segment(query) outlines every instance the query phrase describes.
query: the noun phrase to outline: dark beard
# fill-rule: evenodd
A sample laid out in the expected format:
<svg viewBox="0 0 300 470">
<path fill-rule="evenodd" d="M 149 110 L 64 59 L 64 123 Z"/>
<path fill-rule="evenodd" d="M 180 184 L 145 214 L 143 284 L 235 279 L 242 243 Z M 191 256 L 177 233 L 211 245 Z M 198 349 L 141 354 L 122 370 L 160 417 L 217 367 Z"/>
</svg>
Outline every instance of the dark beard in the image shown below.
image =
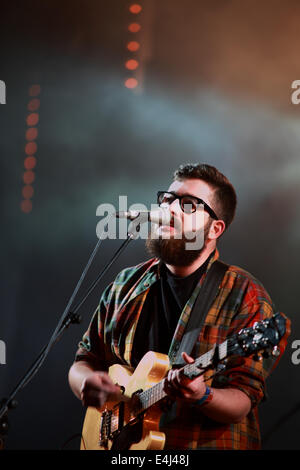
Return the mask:
<svg viewBox="0 0 300 470">
<path fill-rule="evenodd" d="M 204 241 L 202 247 L 194 250 L 186 250 L 186 243 L 192 243 L 193 240 L 185 238 L 184 234 L 181 239 L 169 238 L 171 239 L 161 238 L 148 238 L 145 243 L 147 251 L 151 256 L 156 257 L 165 263 L 171 265 L 181 267 L 185 267 L 191 265 L 201 254 L 205 248 L 207 237 L 211 223 L 211 221 L 204 229 L 203 239 Z"/>
</svg>

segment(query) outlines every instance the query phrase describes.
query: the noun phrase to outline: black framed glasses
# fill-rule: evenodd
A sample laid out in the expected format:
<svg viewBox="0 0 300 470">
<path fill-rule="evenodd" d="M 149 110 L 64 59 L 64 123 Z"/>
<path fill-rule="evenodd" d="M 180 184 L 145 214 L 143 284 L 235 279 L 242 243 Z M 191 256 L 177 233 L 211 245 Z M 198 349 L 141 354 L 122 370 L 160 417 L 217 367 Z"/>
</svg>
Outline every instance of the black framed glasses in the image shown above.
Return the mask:
<svg viewBox="0 0 300 470">
<path fill-rule="evenodd" d="M 163 204 L 167 205 L 171 205 L 177 198 L 180 204 L 181 210 L 185 213 L 190 214 L 195 212 L 200 204 L 202 204 L 206 212 L 208 212 L 211 217 L 216 220 L 220 220 L 219 219 L 213 210 L 201 199 L 191 195 L 179 195 L 174 192 L 164 191 L 157 191 L 157 202 L 159 206 L 163 205 Z"/>
</svg>

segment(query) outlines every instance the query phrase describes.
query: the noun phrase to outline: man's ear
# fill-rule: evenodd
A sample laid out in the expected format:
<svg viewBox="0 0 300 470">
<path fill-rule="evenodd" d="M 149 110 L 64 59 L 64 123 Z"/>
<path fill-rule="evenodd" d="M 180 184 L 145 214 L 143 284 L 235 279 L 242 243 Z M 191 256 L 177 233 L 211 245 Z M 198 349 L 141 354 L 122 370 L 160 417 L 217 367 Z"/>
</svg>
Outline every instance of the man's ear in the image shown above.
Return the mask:
<svg viewBox="0 0 300 470">
<path fill-rule="evenodd" d="M 209 238 L 213 239 L 217 239 L 224 233 L 226 226 L 225 222 L 222 220 L 213 220 L 213 222 L 210 227 L 209 234 Z"/>
</svg>

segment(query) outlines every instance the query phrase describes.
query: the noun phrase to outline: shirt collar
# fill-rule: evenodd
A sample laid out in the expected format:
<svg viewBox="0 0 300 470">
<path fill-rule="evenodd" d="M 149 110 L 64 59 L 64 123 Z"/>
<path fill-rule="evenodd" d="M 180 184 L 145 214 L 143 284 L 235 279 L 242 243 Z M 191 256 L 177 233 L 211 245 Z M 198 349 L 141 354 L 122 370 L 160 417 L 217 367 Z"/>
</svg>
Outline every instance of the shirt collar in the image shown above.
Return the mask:
<svg viewBox="0 0 300 470">
<path fill-rule="evenodd" d="M 138 284 L 130 296 L 129 301 L 133 300 L 137 296 L 149 289 L 152 285 L 160 279 L 161 273 L 162 261 L 157 258 L 153 258 L 148 261 L 149 265 L 147 269 L 144 273 Z M 203 282 L 206 275 L 213 262 L 219 258 L 219 253 L 216 247 L 212 257 L 211 257 L 205 272 L 201 277 L 201 283 Z"/>
</svg>

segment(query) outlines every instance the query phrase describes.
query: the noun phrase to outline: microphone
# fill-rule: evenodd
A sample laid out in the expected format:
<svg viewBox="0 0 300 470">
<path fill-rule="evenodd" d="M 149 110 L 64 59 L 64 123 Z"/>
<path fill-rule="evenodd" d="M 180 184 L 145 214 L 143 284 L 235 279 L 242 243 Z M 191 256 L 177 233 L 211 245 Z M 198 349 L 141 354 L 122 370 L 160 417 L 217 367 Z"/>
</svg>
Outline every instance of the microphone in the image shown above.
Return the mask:
<svg viewBox="0 0 300 470">
<path fill-rule="evenodd" d="M 118 218 L 126 218 L 132 221 L 136 219 L 138 223 L 152 222 L 158 224 L 169 224 L 171 219 L 171 215 L 169 211 L 165 209 L 154 209 L 156 210 L 145 211 L 141 211 L 133 210 L 116 212 L 115 215 Z"/>
</svg>

